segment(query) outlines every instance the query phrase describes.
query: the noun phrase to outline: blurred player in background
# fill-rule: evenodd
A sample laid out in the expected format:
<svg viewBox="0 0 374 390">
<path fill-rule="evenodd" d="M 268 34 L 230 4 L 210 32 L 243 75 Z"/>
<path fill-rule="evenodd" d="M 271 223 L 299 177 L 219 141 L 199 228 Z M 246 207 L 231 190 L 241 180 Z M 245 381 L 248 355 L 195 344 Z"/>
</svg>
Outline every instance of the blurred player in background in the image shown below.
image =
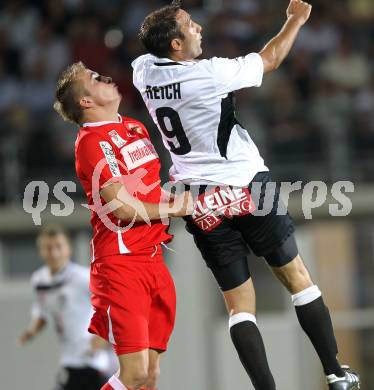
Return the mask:
<svg viewBox="0 0 374 390">
<path fill-rule="evenodd" d="M 120 370 L 102 389 L 155 389 L 159 373 L 160 354 L 165 351 L 174 325 L 176 300 L 174 283 L 163 259 L 161 245 L 171 240 L 172 236 L 168 234 L 168 216 L 184 216 L 192 212 L 188 193 L 177 196 L 170 201 L 162 201 L 159 175 L 160 165 L 158 156 L 151 142 L 146 128 L 137 120 L 119 115 L 118 110 L 122 96 L 110 77 L 105 77 L 87 68 L 81 63 L 76 63 L 67 68 L 62 74 L 58 82 L 55 107 L 62 117 L 80 125 L 75 148 L 77 174 L 87 195 L 89 205 L 92 211 L 91 222 L 93 228 L 91 278 L 92 303 L 95 310 L 89 330 L 109 341 L 118 355 Z"/>
<path fill-rule="evenodd" d="M 261 209 L 265 200 L 265 189 L 272 178 L 254 143 L 235 117 L 233 92 L 242 88 L 260 86 L 264 75 L 277 69 L 289 53 L 300 29 L 309 18 L 312 6 L 300 0 L 291 0 L 287 12 L 287 19 L 281 31 L 259 52 L 232 59 L 215 57 L 207 60 L 195 60 L 201 55 L 202 27 L 194 22 L 178 1 L 147 16 L 141 28 L 140 37 L 149 54 L 141 56 L 133 62 L 134 72 L 133 80 L 162 136 L 165 146 L 170 152 L 173 163 L 170 173 L 172 179 L 198 188 L 200 195 L 193 215 L 186 218 L 188 231 L 193 234 L 195 242 L 222 290 L 230 317 L 229 324 L 231 337 L 242 363 L 257 390 L 274 390 L 276 386 L 268 364 L 262 338 L 256 323 L 255 293 L 247 263 L 248 246 L 258 256 L 264 257 L 274 273 L 292 295 L 292 299 L 301 326 L 309 337 L 322 363 L 330 389 L 339 390 L 356 388 L 359 383 L 358 376 L 349 369 L 341 367 L 336 357 L 338 352 L 329 312 L 323 301 L 320 290 L 313 282 L 299 254 L 295 239 L 293 222 L 287 213 L 281 215 L 277 211 L 285 207 L 279 199 L 279 186 L 275 190 L 275 196 L 267 216 L 253 215 L 254 208 Z"/>
<path fill-rule="evenodd" d="M 37 239 L 38 248 L 45 265 L 33 273 L 31 280 L 36 299 L 32 307 L 32 321 L 29 327 L 18 339 L 19 344 L 23 345 L 31 340 L 41 332 L 49 321 L 53 321 L 60 341 L 61 356 L 60 361 L 61 369 L 58 375 L 55 390 L 98 390 L 107 380 L 104 374 L 109 369 L 109 351 L 105 350 L 108 343 L 99 337 L 91 335 L 87 330 L 92 314 L 92 307 L 90 302 L 89 279 L 89 269 L 71 262 L 71 245 L 65 232 L 59 227 L 50 226 L 42 230 Z"/>
</svg>

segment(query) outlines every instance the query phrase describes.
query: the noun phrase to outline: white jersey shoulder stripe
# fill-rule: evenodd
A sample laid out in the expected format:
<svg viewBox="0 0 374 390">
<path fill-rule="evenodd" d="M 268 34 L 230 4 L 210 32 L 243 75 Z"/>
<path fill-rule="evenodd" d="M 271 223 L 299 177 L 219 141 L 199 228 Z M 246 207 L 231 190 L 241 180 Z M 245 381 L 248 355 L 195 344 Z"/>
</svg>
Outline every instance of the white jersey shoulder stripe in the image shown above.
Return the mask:
<svg viewBox="0 0 374 390">
<path fill-rule="evenodd" d="M 112 147 L 109 142 L 105 141 L 100 141 L 99 144 L 103 152 L 107 162 L 110 170 L 113 177 L 119 177 L 121 176 L 120 171 L 116 157 Z"/>
</svg>

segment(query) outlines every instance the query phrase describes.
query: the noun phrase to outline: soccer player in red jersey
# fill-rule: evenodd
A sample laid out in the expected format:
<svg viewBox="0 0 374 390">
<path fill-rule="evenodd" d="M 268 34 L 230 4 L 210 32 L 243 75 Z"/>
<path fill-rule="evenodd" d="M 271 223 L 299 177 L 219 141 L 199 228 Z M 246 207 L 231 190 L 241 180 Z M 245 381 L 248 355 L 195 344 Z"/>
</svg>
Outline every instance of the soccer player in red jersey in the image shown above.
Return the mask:
<svg viewBox="0 0 374 390">
<path fill-rule="evenodd" d="M 86 68 L 83 63 L 77 63 L 68 67 L 61 75 L 57 85 L 55 108 L 64 119 L 72 121 L 80 126 L 75 147 L 76 171 L 87 196 L 92 215 L 93 239 L 91 243 L 92 256 L 90 286 L 92 296 L 91 300 L 95 311 L 88 330 L 111 342 L 118 356 L 120 368 L 118 374 L 112 377 L 103 389 L 155 389 L 159 373 L 160 352 L 165 351 L 174 325 L 176 300 L 173 281 L 163 261 L 161 245 L 171 240 L 172 236 L 168 232 L 168 217 L 189 215 L 192 211 L 189 193 L 184 193 L 166 201 L 161 200 L 162 191 L 159 178 L 160 162 L 144 125 L 138 121 L 118 114 L 121 96 L 112 80 Z"/>
</svg>

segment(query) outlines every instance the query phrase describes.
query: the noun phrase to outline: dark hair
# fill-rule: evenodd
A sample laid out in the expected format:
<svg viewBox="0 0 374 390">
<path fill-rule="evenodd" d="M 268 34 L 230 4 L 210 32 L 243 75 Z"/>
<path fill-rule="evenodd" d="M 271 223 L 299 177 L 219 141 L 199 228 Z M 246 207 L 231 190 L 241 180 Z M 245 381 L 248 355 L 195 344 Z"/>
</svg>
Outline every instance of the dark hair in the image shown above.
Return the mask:
<svg viewBox="0 0 374 390">
<path fill-rule="evenodd" d="M 184 34 L 180 31 L 180 27 L 176 20 L 176 14 L 181 8 L 181 0 L 174 0 L 171 4 L 153 12 L 146 17 L 140 29 L 139 38 L 148 52 L 158 57 L 168 57 L 171 50 L 171 41 L 177 38 L 184 39 Z"/>
</svg>

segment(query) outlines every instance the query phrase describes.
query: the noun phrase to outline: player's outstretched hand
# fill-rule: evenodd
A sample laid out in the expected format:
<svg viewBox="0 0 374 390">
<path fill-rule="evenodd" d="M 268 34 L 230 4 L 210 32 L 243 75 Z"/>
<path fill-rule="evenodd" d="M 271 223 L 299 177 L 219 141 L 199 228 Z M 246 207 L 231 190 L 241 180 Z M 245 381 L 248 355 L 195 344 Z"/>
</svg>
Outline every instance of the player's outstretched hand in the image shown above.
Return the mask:
<svg viewBox="0 0 374 390">
<path fill-rule="evenodd" d="M 289 18 L 293 18 L 297 19 L 300 23 L 302 25 L 306 23 L 306 22 L 309 18 L 311 13 L 312 7 L 310 4 L 301 0 L 291 0 L 289 5 L 287 9 L 287 17 Z"/>
<path fill-rule="evenodd" d="M 193 201 L 193 197 L 189 191 L 187 191 L 175 196 L 173 200 L 172 211 L 172 216 L 177 217 L 181 217 L 192 214 L 194 209 Z"/>
<path fill-rule="evenodd" d="M 31 332 L 28 330 L 27 330 L 19 336 L 16 341 L 18 347 L 19 345 L 20 347 L 24 345 L 29 341 L 31 340 L 33 336 Z"/>
</svg>

